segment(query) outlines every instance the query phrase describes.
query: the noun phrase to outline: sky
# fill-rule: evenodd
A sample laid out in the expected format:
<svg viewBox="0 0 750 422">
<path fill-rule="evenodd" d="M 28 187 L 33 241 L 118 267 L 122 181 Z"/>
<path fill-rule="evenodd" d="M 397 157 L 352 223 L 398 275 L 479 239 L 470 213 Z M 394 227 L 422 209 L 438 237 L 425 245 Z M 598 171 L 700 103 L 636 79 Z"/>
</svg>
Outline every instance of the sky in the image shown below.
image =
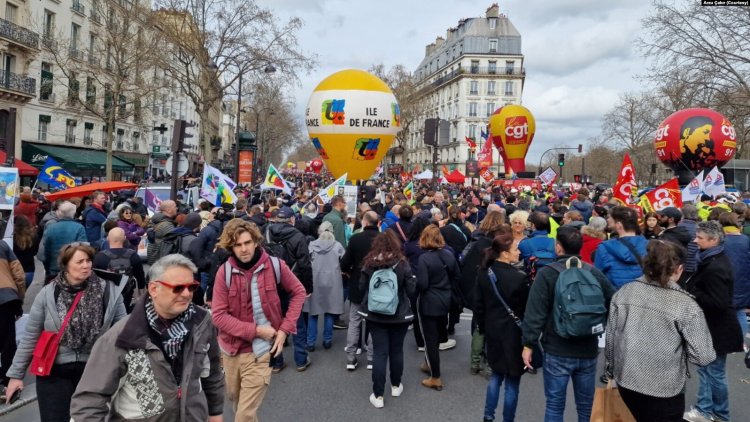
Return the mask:
<svg viewBox="0 0 750 422">
<path fill-rule="evenodd" d="M 501 13 L 505 13 L 521 34 L 526 76 L 522 102 L 536 118 L 536 134 L 527 156 L 527 162 L 536 163 L 547 148 L 564 146 L 575 147 L 600 133 L 601 117 L 614 106 L 620 94 L 641 89 L 641 82 L 635 77 L 646 70 L 647 63 L 633 41 L 642 34 L 641 20 L 649 14 L 650 0 L 510 0 L 498 2 Z M 401 63 L 413 71 L 424 57 L 425 47 L 452 27 L 462 18 L 482 17 L 493 0 L 258 0 L 259 4 L 270 9 L 283 21 L 294 15 L 302 18 L 306 26 L 298 33 L 301 50 L 318 56 L 318 68 L 309 75 L 301 75 L 301 86 L 293 88 L 300 120 L 312 90 L 323 79 L 334 72 L 348 68 L 366 69 L 375 64 L 383 63 L 388 68 Z"/>
</svg>

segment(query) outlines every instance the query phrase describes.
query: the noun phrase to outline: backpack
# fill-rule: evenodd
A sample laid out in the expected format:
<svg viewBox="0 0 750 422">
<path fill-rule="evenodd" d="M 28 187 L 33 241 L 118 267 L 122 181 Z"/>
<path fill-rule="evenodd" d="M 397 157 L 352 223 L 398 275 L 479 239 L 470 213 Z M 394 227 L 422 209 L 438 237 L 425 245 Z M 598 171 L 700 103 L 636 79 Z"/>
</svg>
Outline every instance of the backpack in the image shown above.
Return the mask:
<svg viewBox="0 0 750 422">
<path fill-rule="evenodd" d="M 397 276 L 394 270 L 398 263 L 392 267 L 381 268 L 375 271 L 370 278 L 369 282 L 368 299 L 367 305 L 368 311 L 386 315 L 395 315 L 399 304 L 398 291 L 398 281 Z"/>
<path fill-rule="evenodd" d="M 128 278 L 121 290 L 123 295 L 135 290 L 136 285 L 136 281 L 133 275 L 133 270 L 131 261 L 131 257 L 136 252 L 128 248 L 122 255 L 118 255 L 108 249 L 100 252 L 109 258 L 109 263 L 107 269 L 107 271 L 118 274 L 122 276 L 127 276 Z"/>
<path fill-rule="evenodd" d="M 275 257 L 284 261 L 290 268 L 293 273 L 296 267 L 297 263 L 296 261 L 290 265 L 288 257 L 288 252 L 284 244 L 277 242 L 271 241 L 270 230 L 270 225 L 266 228 L 265 235 L 265 241 L 263 246 L 265 250 L 271 257 Z"/>
<path fill-rule="evenodd" d="M 607 309 L 603 290 L 600 284 L 591 271 L 591 266 L 583 263 L 578 257 L 571 257 L 564 263 L 558 262 L 548 265 L 559 273 L 555 286 L 553 308 L 553 328 L 556 334 L 564 338 L 597 336 L 603 333 L 607 322 Z"/>
<path fill-rule="evenodd" d="M 531 255 L 528 260 L 528 264 L 526 265 L 525 272 L 528 274 L 531 281 L 535 279 L 537 272 L 543 267 L 553 264 L 556 260 L 556 256 L 546 256 L 549 255 L 546 251 L 539 251 L 543 253 L 536 255 Z"/>
<path fill-rule="evenodd" d="M 167 255 L 172 254 L 180 254 L 182 250 L 182 239 L 188 234 L 177 235 L 173 235 L 170 233 L 162 239 L 161 243 L 158 246 L 157 260 Z"/>
<path fill-rule="evenodd" d="M 279 258 L 272 256 L 268 257 L 270 258 L 274 271 L 275 280 L 278 288 L 281 282 L 281 272 Z M 231 285 L 231 272 L 232 270 L 231 265 L 228 260 L 224 262 L 225 278 L 225 283 L 228 291 Z"/>
</svg>

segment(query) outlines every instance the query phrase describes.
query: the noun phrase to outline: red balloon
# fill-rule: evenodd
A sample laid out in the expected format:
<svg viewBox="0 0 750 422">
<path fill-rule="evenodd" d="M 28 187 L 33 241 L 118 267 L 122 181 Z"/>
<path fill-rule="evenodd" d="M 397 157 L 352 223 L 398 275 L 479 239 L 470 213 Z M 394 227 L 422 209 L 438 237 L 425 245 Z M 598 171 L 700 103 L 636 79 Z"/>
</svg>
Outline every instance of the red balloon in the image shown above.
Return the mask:
<svg viewBox="0 0 750 422">
<path fill-rule="evenodd" d="M 323 166 L 323 161 L 319 159 L 313 159 L 310 166 L 315 173 L 319 174 Z"/>
<path fill-rule="evenodd" d="M 709 109 L 697 108 L 679 110 L 666 118 L 660 125 L 655 136 L 654 145 L 658 158 L 674 170 L 680 177 L 680 183 L 685 184 L 689 182 L 692 174 L 718 166 L 723 166 L 734 156 L 736 149 L 736 132 L 729 120 L 721 114 Z"/>
</svg>

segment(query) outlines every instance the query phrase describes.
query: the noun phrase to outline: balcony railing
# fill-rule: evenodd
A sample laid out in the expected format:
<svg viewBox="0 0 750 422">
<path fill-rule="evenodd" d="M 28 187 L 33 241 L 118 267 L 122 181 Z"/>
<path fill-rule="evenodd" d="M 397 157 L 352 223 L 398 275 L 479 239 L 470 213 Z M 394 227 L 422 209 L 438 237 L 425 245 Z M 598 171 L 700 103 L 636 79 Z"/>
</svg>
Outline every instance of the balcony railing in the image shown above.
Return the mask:
<svg viewBox="0 0 750 422">
<path fill-rule="evenodd" d="M 89 137 L 84 137 L 83 142 L 84 145 L 92 145 L 93 143 L 93 138 Z"/>
<path fill-rule="evenodd" d="M 99 13 L 98 13 L 94 11 L 90 13 L 90 20 L 96 23 L 101 25 L 101 19 Z"/>
<path fill-rule="evenodd" d="M 80 50 L 73 46 L 72 45 L 69 49 L 69 58 L 70 58 L 74 60 L 80 60 L 80 61 L 84 60 L 84 51 Z"/>
<path fill-rule="evenodd" d="M 36 80 L 25 75 L 19 75 L 12 72 L 2 71 L 0 74 L 0 88 L 32 96 L 36 95 Z"/>
<path fill-rule="evenodd" d="M 99 58 L 94 55 L 93 53 L 89 52 L 88 57 L 88 62 L 90 65 L 97 66 L 99 65 Z"/>
<path fill-rule="evenodd" d="M 52 104 L 56 103 L 56 97 L 55 93 L 47 93 L 43 94 L 40 94 L 39 102 L 52 103 Z"/>
<path fill-rule="evenodd" d="M 56 49 L 57 44 L 55 40 L 51 34 L 47 34 L 42 37 L 42 46 L 45 48 L 52 50 Z"/>
<path fill-rule="evenodd" d="M 36 33 L 4 19 L 0 19 L 0 36 L 21 45 L 35 49 L 39 49 L 39 35 Z"/>
<path fill-rule="evenodd" d="M 66 134 L 65 141 L 66 144 L 75 144 L 76 137 L 73 135 Z"/>
<path fill-rule="evenodd" d="M 472 67 L 464 68 L 460 67 L 436 79 L 432 83 L 432 87 L 438 87 L 463 74 L 480 75 L 497 75 L 520 76 L 525 75 L 525 68 L 517 68 L 501 70 L 496 67 L 490 67 L 470 66 Z"/>
<path fill-rule="evenodd" d="M 85 16 L 85 8 L 80 2 L 76 1 L 71 5 L 71 10 L 81 15 Z"/>
</svg>

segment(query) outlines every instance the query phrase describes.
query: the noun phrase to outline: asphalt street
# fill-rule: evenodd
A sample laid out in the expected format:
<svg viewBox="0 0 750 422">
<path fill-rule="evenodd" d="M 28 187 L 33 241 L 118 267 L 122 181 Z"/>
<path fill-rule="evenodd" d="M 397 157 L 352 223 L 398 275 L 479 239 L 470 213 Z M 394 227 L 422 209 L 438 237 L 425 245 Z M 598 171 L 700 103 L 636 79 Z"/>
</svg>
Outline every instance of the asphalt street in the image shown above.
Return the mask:
<svg viewBox="0 0 750 422">
<path fill-rule="evenodd" d="M 316 351 L 309 354 L 313 364 L 306 372 L 297 373 L 293 364 L 291 342 L 284 353 L 288 367 L 279 374 L 273 375 L 270 386 L 259 413 L 262 421 L 289 421 L 303 419 L 310 422 L 359 420 L 390 422 L 396 420 L 421 421 L 482 421 L 487 380 L 481 376 L 471 375 L 468 368 L 470 344 L 469 322 L 470 316 L 464 315 L 460 324 L 456 326 L 457 348 L 441 352 L 441 366 L 444 389 L 440 392 L 423 388 L 419 382 L 425 377 L 418 369 L 424 354 L 417 351 L 412 330 L 407 333 L 405 349 L 404 393 L 398 398 L 390 398 L 390 389 L 386 386 L 384 409 L 376 409 L 368 402 L 371 391 L 371 372 L 366 369 L 365 354 L 360 355 L 360 364 L 356 371 L 349 372 L 345 369 L 346 357 L 344 351 L 346 330 L 335 330 L 333 347 L 327 351 L 322 348 L 322 325 Z M 738 421 L 750 420 L 746 415 L 750 414 L 750 403 L 747 399 L 750 389 L 750 371 L 746 369 L 739 353 L 728 358 L 727 372 L 730 388 L 730 403 L 733 420 Z M 517 416 L 517 421 L 542 421 L 544 416 L 544 401 L 543 378 L 541 369 L 537 375 L 524 375 L 521 382 Z M 32 402 L 1 417 L 0 422 L 39 422 L 37 402 Z M 688 382 L 686 400 L 688 406 L 695 402 L 697 381 L 696 367 L 691 367 L 692 378 Z M 566 421 L 577 421 L 571 386 L 569 388 L 565 417 Z M 41 286 L 41 275 L 37 274 L 24 307 L 28 311 L 31 301 Z M 228 401 L 225 410 L 225 421 L 234 420 L 231 405 Z M 30 394 L 34 386 L 34 376 L 27 376 L 25 381 Z M 502 391 L 496 416 L 501 421 L 502 406 Z M 599 374 L 604 360 L 600 354 Z"/>
</svg>

